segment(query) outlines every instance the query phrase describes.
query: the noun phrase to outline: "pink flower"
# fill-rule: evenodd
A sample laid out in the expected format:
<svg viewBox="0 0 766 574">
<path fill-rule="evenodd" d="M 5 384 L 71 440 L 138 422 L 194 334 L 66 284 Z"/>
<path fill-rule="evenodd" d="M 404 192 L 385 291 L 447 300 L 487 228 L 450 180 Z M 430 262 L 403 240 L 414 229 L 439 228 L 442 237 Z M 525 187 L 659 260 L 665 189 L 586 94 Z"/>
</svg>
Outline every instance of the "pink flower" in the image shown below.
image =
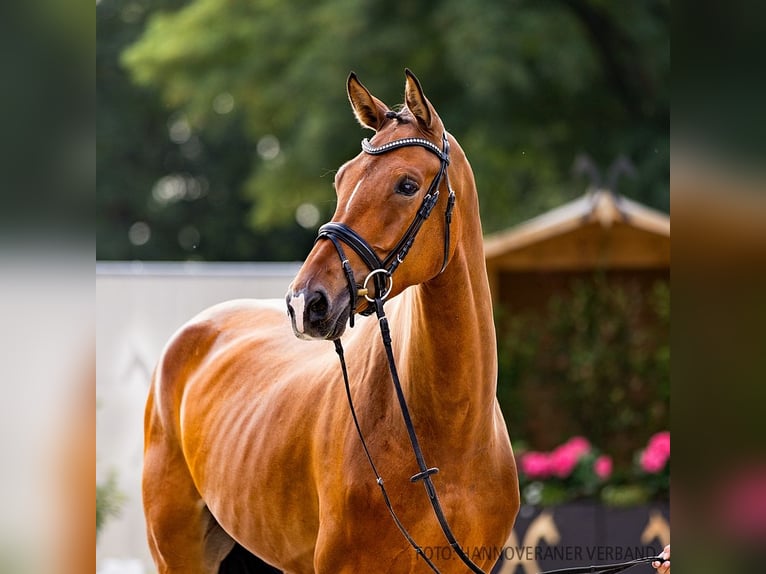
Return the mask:
<svg viewBox="0 0 766 574">
<path fill-rule="evenodd" d="M 572 438 L 552 451 L 550 455 L 550 464 L 551 472 L 556 476 L 560 478 L 566 478 L 572 473 L 582 455 L 586 454 L 590 449 L 590 444 L 585 438 L 577 436 Z"/>
<path fill-rule="evenodd" d="M 590 450 L 591 446 L 588 440 L 581 436 L 576 436 L 569 439 L 563 446 L 570 450 L 571 452 L 579 458 L 581 455 L 585 454 Z"/>
<path fill-rule="evenodd" d="M 667 458 L 647 447 L 641 454 L 640 463 L 642 469 L 646 472 L 652 474 L 657 474 L 664 468 Z"/>
<path fill-rule="evenodd" d="M 647 447 L 657 452 L 658 455 L 669 457 L 670 455 L 670 433 L 667 431 L 662 431 L 652 436 L 649 441 Z"/>
<path fill-rule="evenodd" d="M 654 434 L 650 439 L 647 446 L 641 454 L 640 459 L 641 468 L 648 473 L 655 474 L 662 471 L 670 457 L 670 433 L 665 431 Z"/>
<path fill-rule="evenodd" d="M 521 455 L 520 462 L 521 469 L 530 479 L 543 479 L 548 478 L 551 474 L 549 455 L 543 452 L 531 451 Z"/>
<path fill-rule="evenodd" d="M 601 481 L 606 480 L 610 477 L 612 472 L 613 464 L 611 457 L 606 455 L 602 455 L 597 458 L 594 463 L 594 471 Z"/>
</svg>

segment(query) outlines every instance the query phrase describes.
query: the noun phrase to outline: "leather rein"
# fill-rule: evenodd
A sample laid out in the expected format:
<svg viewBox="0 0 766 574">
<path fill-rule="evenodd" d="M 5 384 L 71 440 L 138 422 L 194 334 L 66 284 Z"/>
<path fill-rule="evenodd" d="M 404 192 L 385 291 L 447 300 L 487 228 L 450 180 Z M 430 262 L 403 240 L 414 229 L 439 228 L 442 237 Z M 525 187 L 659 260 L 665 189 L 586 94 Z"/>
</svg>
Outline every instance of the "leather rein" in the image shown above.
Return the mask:
<svg viewBox="0 0 766 574">
<path fill-rule="evenodd" d="M 411 482 L 422 481 L 435 515 L 449 545 L 471 572 L 485 574 L 466 554 L 456 539 L 448 523 L 431 477 L 440 470 L 427 465 L 414 427 L 396 367 L 388 321 L 384 309 L 384 303 L 393 288 L 393 273 L 403 261 L 413 244 L 418 232 L 438 201 L 441 182 L 446 181 L 449 192 L 445 215 L 444 255 L 440 274 L 446 267 L 449 256 L 451 219 L 456 197 L 450 185 L 447 170 L 449 163 L 449 143 L 446 131 L 442 135 L 442 149 L 424 138 L 403 138 L 375 147 L 366 138 L 362 142 L 362 150 L 369 155 L 380 155 L 400 148 L 418 146 L 430 151 L 440 159 L 439 171 L 432 181 L 413 220 L 401 238 L 385 259 L 380 258 L 365 239 L 346 224 L 330 221 L 319 228 L 317 240 L 326 239 L 332 242 L 339 256 L 347 280 L 350 297 L 349 327 L 353 327 L 358 297 L 363 296 L 369 303 L 360 313 L 364 315 L 376 313 L 393 385 L 419 471 L 410 478 Z M 439 573 L 438 568 L 411 536 L 394 511 L 382 478 L 374 462 L 361 429 L 352 398 L 344 353 L 340 338 L 333 341 L 340 361 L 346 394 L 355 428 L 388 510 L 399 531 L 416 552 L 434 572 Z M 583 574 L 588 573 L 615 574 L 635 565 L 660 559 L 656 557 L 647 557 L 624 563 L 553 570 L 539 574 Z M 342 244 L 349 246 L 362 260 L 370 271 L 361 286 L 357 284 Z M 372 280 L 376 291 L 371 298 L 368 284 Z"/>
<path fill-rule="evenodd" d="M 413 244 L 418 232 L 438 201 L 441 182 L 446 180 L 449 193 L 445 215 L 444 255 L 440 274 L 446 267 L 449 255 L 451 217 L 455 202 L 455 194 L 449 185 L 447 170 L 449 163 L 449 143 L 446 132 L 442 136 L 443 145 L 442 149 L 424 138 L 403 138 L 375 147 L 366 138 L 362 143 L 363 152 L 373 155 L 379 155 L 405 147 L 418 146 L 428 150 L 440 159 L 440 168 L 430 185 L 412 222 L 394 248 L 382 261 L 365 240 L 351 228 L 341 223 L 331 222 L 320 227 L 317 240 L 328 239 L 333 243 L 338 253 L 347 279 L 350 296 L 350 315 L 349 324 L 353 328 L 353 319 L 358 295 L 364 296 L 370 304 L 360 313 L 367 316 L 373 312 L 377 314 L 381 334 L 396 395 L 419 470 L 410 480 L 414 482 L 422 481 L 435 514 L 448 543 L 471 571 L 480 574 L 485 574 L 463 551 L 448 524 L 431 477 L 439 468 L 427 466 L 400 382 L 392 348 L 389 324 L 384 309 L 384 303 L 393 286 L 392 275 L 405 258 Z M 397 516 L 392 506 L 382 478 L 375 465 L 364 438 L 353 403 L 342 344 L 340 338 L 333 340 L 339 357 L 352 418 L 366 456 L 380 488 L 385 504 L 395 524 L 409 544 L 434 572 L 440 572 L 436 566 L 412 537 Z M 371 271 L 360 288 L 356 283 L 341 243 L 345 243 L 355 251 Z M 370 297 L 367 285 L 371 279 L 375 285 L 375 296 Z"/>
<path fill-rule="evenodd" d="M 620 563 L 597 565 L 557 569 L 538 573 L 541 574 L 616 574 L 640 564 L 646 564 L 657 561 L 663 564 L 666 560 L 661 554 L 657 556 L 641 557 L 636 559 Z"/>
</svg>

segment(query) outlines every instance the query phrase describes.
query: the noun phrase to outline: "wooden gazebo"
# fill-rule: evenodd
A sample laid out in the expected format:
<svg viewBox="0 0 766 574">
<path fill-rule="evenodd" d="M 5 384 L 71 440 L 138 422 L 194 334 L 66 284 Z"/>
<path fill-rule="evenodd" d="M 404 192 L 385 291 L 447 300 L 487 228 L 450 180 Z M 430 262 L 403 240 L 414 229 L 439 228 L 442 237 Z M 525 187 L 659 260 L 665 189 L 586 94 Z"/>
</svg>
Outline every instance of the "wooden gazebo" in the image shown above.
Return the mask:
<svg viewBox="0 0 766 574">
<path fill-rule="evenodd" d="M 670 221 L 667 215 L 607 190 L 590 190 L 579 198 L 507 230 L 487 236 L 485 240 L 485 257 L 494 301 L 512 308 L 537 306 L 574 277 L 598 271 L 614 277 L 642 277 L 648 281 L 669 277 L 670 255 Z"/>
<path fill-rule="evenodd" d="M 662 319 L 652 311 L 651 302 L 660 285 L 668 283 L 670 274 L 670 223 L 667 215 L 607 190 L 595 189 L 570 202 L 507 230 L 485 237 L 485 256 L 496 315 L 501 363 L 514 365 L 505 372 L 501 369 L 498 392 L 503 408 L 508 410 L 514 430 L 537 448 L 550 449 L 565 437 L 587 425 L 585 412 L 563 407 L 562 400 L 573 395 L 573 387 L 582 388 L 567 380 L 578 359 L 565 348 L 571 341 L 556 338 L 556 325 L 578 306 L 575 293 L 582 293 L 582 285 L 613 294 L 625 294 L 627 308 L 608 307 L 606 313 L 626 313 L 622 321 L 642 343 L 648 349 L 663 345 L 667 335 Z M 636 403 L 641 410 L 658 396 L 655 381 L 647 382 L 646 375 L 640 375 L 639 386 L 624 391 L 609 408 Z M 605 436 L 597 430 L 602 446 L 625 462 L 636 445 L 632 441 L 634 432 Z M 624 380 L 604 381 L 611 373 L 602 370 L 593 380 L 593 385 L 606 385 L 604 400 L 611 400 L 613 389 L 628 385 Z M 603 324 L 618 321 L 618 316 L 583 317 L 577 328 L 579 333 L 589 332 L 579 327 L 603 319 Z M 530 348 L 532 354 L 519 362 L 515 353 Z M 513 419 L 514 410 L 524 413 Z M 627 381 L 632 374 L 621 371 Z"/>
</svg>

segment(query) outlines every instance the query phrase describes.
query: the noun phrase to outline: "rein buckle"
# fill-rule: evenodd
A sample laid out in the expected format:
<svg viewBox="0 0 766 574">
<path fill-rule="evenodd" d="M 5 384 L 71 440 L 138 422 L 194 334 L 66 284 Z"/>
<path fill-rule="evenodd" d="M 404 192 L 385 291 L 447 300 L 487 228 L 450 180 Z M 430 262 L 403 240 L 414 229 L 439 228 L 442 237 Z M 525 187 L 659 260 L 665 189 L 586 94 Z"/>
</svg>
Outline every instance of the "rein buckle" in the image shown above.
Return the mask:
<svg viewBox="0 0 766 574">
<path fill-rule="evenodd" d="M 411 477 L 410 480 L 413 483 L 421 480 L 425 480 L 427 478 L 431 475 L 439 472 L 439 469 L 436 467 L 432 467 L 416 474 Z"/>
</svg>

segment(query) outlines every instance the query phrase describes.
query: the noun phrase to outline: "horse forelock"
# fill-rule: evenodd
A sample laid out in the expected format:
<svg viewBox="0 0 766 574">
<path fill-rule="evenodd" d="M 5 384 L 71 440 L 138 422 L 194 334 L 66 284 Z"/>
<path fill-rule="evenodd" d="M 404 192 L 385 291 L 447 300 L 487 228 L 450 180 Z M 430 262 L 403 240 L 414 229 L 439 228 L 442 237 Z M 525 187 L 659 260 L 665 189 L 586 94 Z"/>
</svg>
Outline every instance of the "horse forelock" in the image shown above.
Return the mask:
<svg viewBox="0 0 766 574">
<path fill-rule="evenodd" d="M 386 113 L 386 119 L 377 131 L 376 135 L 386 133 L 390 129 L 395 130 L 400 127 L 410 126 L 416 130 L 420 137 L 425 137 L 430 140 L 435 144 L 441 147 L 442 134 L 445 129 L 441 120 L 437 113 L 433 112 L 434 120 L 434 128 L 430 129 L 426 129 L 419 123 L 411 110 L 403 103 L 396 105 Z M 372 141 L 375 141 L 375 136 L 373 136 Z"/>
</svg>

